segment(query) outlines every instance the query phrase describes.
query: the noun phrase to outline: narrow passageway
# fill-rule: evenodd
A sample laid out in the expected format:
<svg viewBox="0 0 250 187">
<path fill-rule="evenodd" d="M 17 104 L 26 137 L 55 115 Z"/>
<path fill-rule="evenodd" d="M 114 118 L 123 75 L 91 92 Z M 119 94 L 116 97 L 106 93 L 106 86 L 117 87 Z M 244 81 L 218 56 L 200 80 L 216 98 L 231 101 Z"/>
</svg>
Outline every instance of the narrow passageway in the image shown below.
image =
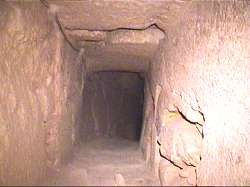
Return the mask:
<svg viewBox="0 0 250 187">
<path fill-rule="evenodd" d="M 82 142 L 87 141 L 94 136 L 121 137 L 127 139 L 139 141 L 142 127 L 143 100 L 144 88 L 144 80 L 138 73 L 124 72 L 109 71 L 105 72 L 89 73 L 86 77 L 85 88 L 83 92 L 83 100 L 82 115 L 81 115 L 83 123 L 79 126 L 80 138 Z"/>
<path fill-rule="evenodd" d="M 120 138 L 111 138 L 100 137 L 86 143 L 81 144 L 79 148 L 75 153 L 72 161 L 62 168 L 58 173 L 43 184 L 44 185 L 88 185 L 101 186 L 105 185 L 110 186 L 119 185 L 117 184 L 124 185 L 159 185 L 159 179 L 156 177 L 152 177 L 152 176 L 146 166 L 145 160 L 143 159 L 142 154 L 139 149 L 138 142 L 124 139 Z M 120 173 L 124 179 L 125 183 L 116 178 Z"/>
<path fill-rule="evenodd" d="M 37 1 L 9 0 L 0 0 L 0 186 L 71 185 L 107 185 L 222 186 L 250 185 L 250 114 L 250 99 L 249 95 L 250 85 L 250 5 L 249 1 L 233 1 L 137 0 L 41 0 Z"/>
<path fill-rule="evenodd" d="M 142 126 L 143 98 L 144 80 L 138 73 L 109 71 L 105 72 L 91 73 L 87 75 L 83 95 L 83 103 L 82 120 L 83 122 L 79 128 L 80 143 L 74 149 L 73 156 L 64 167 L 58 169 L 43 185 L 92 185 L 96 186 L 105 185 L 159 185 L 159 180 L 156 176 L 152 177 L 152 174 L 148 168 L 140 146 L 140 137 Z"/>
</svg>

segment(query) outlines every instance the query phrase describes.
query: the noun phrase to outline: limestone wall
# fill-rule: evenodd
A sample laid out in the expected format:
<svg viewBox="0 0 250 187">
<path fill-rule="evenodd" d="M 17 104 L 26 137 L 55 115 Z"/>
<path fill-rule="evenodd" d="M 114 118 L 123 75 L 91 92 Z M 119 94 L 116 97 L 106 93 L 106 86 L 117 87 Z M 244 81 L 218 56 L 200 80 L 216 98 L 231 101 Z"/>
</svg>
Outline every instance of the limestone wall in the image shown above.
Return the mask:
<svg viewBox="0 0 250 187">
<path fill-rule="evenodd" d="M 250 88 L 249 44 L 250 40 L 250 7 L 247 1 L 199 2 L 194 1 L 158 2 L 140 1 L 131 3 L 127 1 L 116 1 L 117 4 L 104 3 L 57 1 L 0 1 L 0 171 L 0 184 L 21 185 L 35 184 L 50 171 L 54 171 L 69 157 L 73 144 L 78 142 L 79 137 L 91 133 L 112 134 L 112 125 L 120 121 L 112 117 L 122 118 L 121 108 L 128 112 L 131 105 L 115 95 L 122 91 L 111 93 L 107 90 L 121 86 L 121 90 L 132 90 L 138 93 L 131 81 L 124 79 L 123 84 L 117 79 L 115 85 L 102 86 L 115 78 L 93 77 L 98 82 L 86 87 L 87 101 L 82 105 L 82 96 L 86 71 L 84 51 L 69 44 L 73 44 L 70 37 L 65 40 L 65 30 L 72 32 L 76 29 L 83 29 L 87 31 L 103 30 L 107 32 L 115 32 L 115 29 L 135 29 L 134 33 L 150 26 L 161 31 L 153 51 L 142 43 L 140 50 L 135 50 L 130 44 L 117 50 L 117 46 L 110 47 L 110 52 L 103 50 L 96 64 L 102 65 L 104 53 L 108 63 L 107 70 L 119 70 L 119 66 L 111 65 L 122 58 L 128 71 L 133 71 L 132 63 L 138 63 L 137 58 L 129 59 L 129 54 L 147 57 L 147 67 L 136 71 L 142 71 L 145 76 L 143 126 L 140 144 L 148 164 L 155 175 L 159 175 L 162 184 L 187 185 L 249 185 L 250 155 L 249 146 L 250 100 L 248 96 Z M 132 132 L 132 123 L 114 132 L 124 136 L 124 131 Z M 90 53 L 94 57 L 98 57 L 95 43 L 86 54 Z M 107 106 L 107 98 L 113 98 L 113 105 Z M 109 7 L 101 14 L 96 12 L 104 7 Z M 100 23 L 96 20 L 96 14 L 103 17 Z M 87 64 L 93 63 L 93 71 L 96 65 L 90 57 Z M 143 15 L 137 10 L 141 9 L 148 14 Z M 113 12 L 119 18 L 114 20 Z M 117 56 L 118 50 L 123 55 Z"/>
<path fill-rule="evenodd" d="M 163 135 L 164 129 L 167 133 L 175 123 L 189 123 L 190 127 L 196 126 L 197 130 L 201 130 L 202 143 L 201 162 L 195 164 L 197 173 L 198 185 L 249 185 L 249 175 L 244 171 L 249 171 L 250 167 L 249 158 L 249 109 L 249 101 L 248 96 L 250 84 L 249 47 L 249 4 L 245 2 L 197 2 L 189 5 L 189 7 L 179 15 L 173 25 L 166 30 L 166 39 L 162 42 L 155 59 L 151 64 L 151 89 L 155 98 L 157 98 L 157 87 L 162 89 L 159 98 L 159 104 L 157 110 L 156 125 L 161 131 L 159 139 L 161 143 L 161 151 L 164 152 L 164 147 L 169 150 L 174 149 L 171 153 L 163 153 L 164 157 L 172 161 L 180 160 L 185 162 L 186 164 L 200 153 L 188 152 L 188 146 L 200 147 L 191 141 L 187 142 L 182 136 L 189 136 L 185 130 L 181 130 L 176 140 L 182 139 L 182 142 L 166 143 L 164 140 L 171 138 Z M 176 116 L 181 115 L 172 122 L 171 112 Z M 182 147 L 186 147 L 186 151 L 177 153 Z M 185 166 L 175 162 L 175 164 L 182 168 Z M 175 121 L 178 118 L 179 122 Z"/>
<path fill-rule="evenodd" d="M 78 52 L 73 51 L 65 41 L 62 35 L 54 21 L 53 13 L 49 13 L 47 8 L 38 1 L 28 1 L 24 2 L 1 2 L 0 9 L 1 14 L 0 19 L 1 30 L 0 33 L 0 83 L 1 87 L 0 94 L 0 184 L 11 185 L 30 185 L 34 184 L 43 177 L 44 177 L 49 168 L 54 170 L 67 156 L 75 139 L 74 130 L 75 125 L 79 122 L 78 113 L 81 103 L 81 97 L 83 82 L 81 57 L 79 57 Z"/>
</svg>

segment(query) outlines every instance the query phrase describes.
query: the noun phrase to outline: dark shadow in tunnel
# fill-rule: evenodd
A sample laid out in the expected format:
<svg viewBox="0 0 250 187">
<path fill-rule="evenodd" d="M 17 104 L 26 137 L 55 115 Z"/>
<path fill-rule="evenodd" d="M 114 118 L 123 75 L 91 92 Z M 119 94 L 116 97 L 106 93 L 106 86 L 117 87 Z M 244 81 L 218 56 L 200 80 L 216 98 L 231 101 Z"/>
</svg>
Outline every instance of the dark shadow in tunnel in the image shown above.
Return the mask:
<svg viewBox="0 0 250 187">
<path fill-rule="evenodd" d="M 86 79 L 83 96 L 83 109 L 82 113 L 83 117 L 83 123 L 80 130 L 81 135 L 84 141 L 85 140 L 94 136 L 118 137 L 136 141 L 139 141 L 142 128 L 142 114 L 143 110 L 144 88 L 144 79 L 138 73 L 111 71 L 106 71 L 104 72 L 97 72 L 88 74 Z"/>
</svg>

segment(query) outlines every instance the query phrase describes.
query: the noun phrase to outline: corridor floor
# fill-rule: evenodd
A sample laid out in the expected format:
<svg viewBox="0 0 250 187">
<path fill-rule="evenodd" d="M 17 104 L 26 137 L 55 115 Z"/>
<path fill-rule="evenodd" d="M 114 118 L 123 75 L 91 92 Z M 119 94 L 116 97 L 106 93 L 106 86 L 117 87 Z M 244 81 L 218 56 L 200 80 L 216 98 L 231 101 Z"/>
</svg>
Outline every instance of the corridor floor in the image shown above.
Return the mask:
<svg viewBox="0 0 250 187">
<path fill-rule="evenodd" d="M 78 185 L 82 185 L 101 186 L 110 185 L 114 186 L 118 184 L 115 179 L 116 174 L 121 174 L 125 181 L 125 185 L 151 185 L 160 185 L 158 179 L 152 175 L 146 167 L 145 162 L 142 158 L 141 152 L 139 151 L 138 142 L 135 142 L 122 139 L 112 138 L 94 138 L 96 139 L 81 145 L 79 149 L 74 154 L 74 158 L 58 172 L 55 176 L 50 178 L 44 185 L 52 185 L 56 186 L 65 185 L 69 185 L 73 186 Z"/>
</svg>

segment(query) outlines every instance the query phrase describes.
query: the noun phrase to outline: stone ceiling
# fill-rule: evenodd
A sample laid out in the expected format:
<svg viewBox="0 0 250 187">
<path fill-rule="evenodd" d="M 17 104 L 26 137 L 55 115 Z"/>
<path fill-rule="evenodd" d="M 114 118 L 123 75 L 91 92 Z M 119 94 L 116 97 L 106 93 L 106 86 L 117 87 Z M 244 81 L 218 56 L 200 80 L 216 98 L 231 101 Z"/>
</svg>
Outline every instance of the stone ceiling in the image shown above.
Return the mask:
<svg viewBox="0 0 250 187">
<path fill-rule="evenodd" d="M 180 1 L 153 0 L 125 0 L 121 1 L 117 0 L 90 0 L 78 1 L 74 0 L 70 1 L 65 0 L 44 0 L 43 3 L 47 6 L 56 11 L 56 17 L 62 31 L 67 39 L 75 49 L 84 48 L 86 57 L 87 65 L 89 71 L 106 71 L 110 70 L 125 71 L 144 72 L 148 70 L 148 65 L 157 49 L 160 40 L 164 38 L 164 31 L 158 27 L 164 28 L 164 23 L 168 23 L 172 19 L 174 19 L 176 13 L 183 6 L 184 2 Z"/>
</svg>

